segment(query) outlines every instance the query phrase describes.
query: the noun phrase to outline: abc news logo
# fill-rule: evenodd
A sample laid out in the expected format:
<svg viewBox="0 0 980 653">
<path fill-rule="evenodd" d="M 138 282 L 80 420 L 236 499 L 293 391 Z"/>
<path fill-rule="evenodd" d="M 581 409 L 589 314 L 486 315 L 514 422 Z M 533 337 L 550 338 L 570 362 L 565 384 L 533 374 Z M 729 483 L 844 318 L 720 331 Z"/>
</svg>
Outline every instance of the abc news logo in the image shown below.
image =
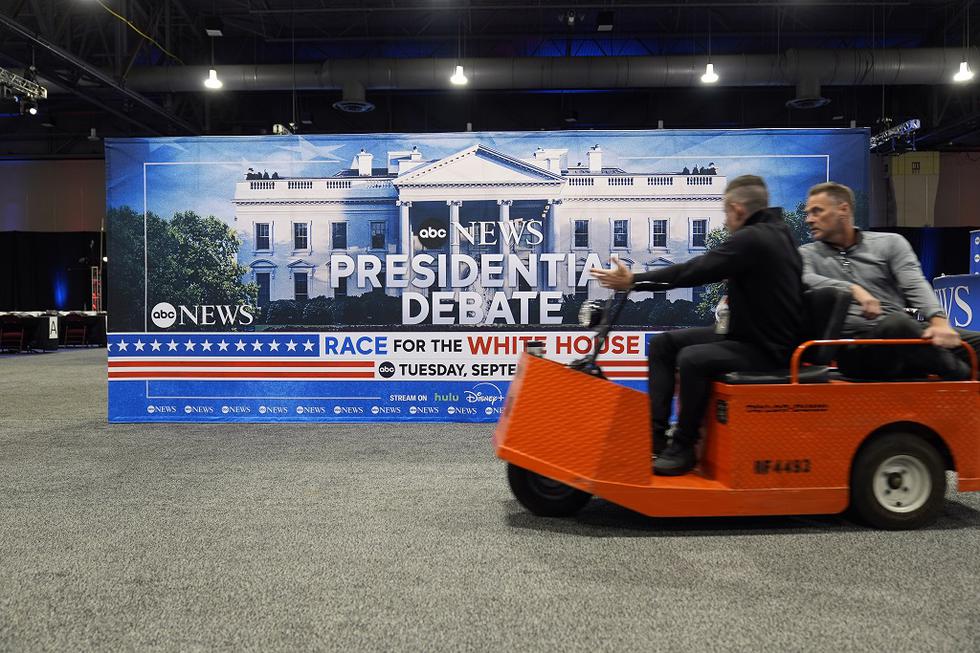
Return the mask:
<svg viewBox="0 0 980 653">
<path fill-rule="evenodd" d="M 478 415 L 478 410 L 474 407 L 463 407 L 449 406 L 447 409 L 447 414 L 452 415 Z"/>
<path fill-rule="evenodd" d="M 197 305 L 189 307 L 182 305 L 176 307 L 168 302 L 160 302 L 153 307 L 150 313 L 150 319 L 155 326 L 160 329 L 167 329 L 173 327 L 177 322 L 182 326 L 188 323 L 206 326 L 241 324 L 250 326 L 254 321 L 254 308 L 249 305 Z"/>
<path fill-rule="evenodd" d="M 258 412 L 263 415 L 268 414 L 276 414 L 280 415 L 288 413 L 288 408 L 281 406 L 268 406 L 262 405 L 258 407 Z"/>
<path fill-rule="evenodd" d="M 392 362 L 388 361 L 383 361 L 378 367 L 378 372 L 381 377 L 386 378 L 391 378 L 395 374 L 396 370 L 395 366 Z"/>
<path fill-rule="evenodd" d="M 321 406 L 297 406 L 295 410 L 297 414 L 308 414 L 312 415 L 319 414 L 326 414 L 326 409 Z"/>
<path fill-rule="evenodd" d="M 418 238 L 424 247 L 428 249 L 437 249 L 442 247 L 447 241 L 449 234 L 448 228 L 446 224 L 437 220 L 430 219 L 421 224 L 417 233 Z"/>
<path fill-rule="evenodd" d="M 221 408 L 221 414 L 251 414 L 251 408 L 248 406 L 237 406 L 223 405 Z"/>
<path fill-rule="evenodd" d="M 384 414 L 401 414 L 401 408 L 394 406 L 371 406 L 371 412 L 373 415 Z"/>
<path fill-rule="evenodd" d="M 146 409 L 149 414 L 161 413 L 164 414 L 173 414 L 178 412 L 176 406 L 170 405 L 148 405 Z"/>
</svg>

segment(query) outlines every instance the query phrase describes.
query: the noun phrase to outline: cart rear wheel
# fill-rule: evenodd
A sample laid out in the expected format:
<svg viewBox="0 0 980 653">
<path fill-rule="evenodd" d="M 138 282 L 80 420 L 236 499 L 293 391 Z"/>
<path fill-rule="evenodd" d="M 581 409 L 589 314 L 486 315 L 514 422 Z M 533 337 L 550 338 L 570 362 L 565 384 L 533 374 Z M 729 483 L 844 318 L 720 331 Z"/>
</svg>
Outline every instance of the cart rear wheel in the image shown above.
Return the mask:
<svg viewBox="0 0 980 653">
<path fill-rule="evenodd" d="M 862 519 L 873 527 L 894 530 L 918 528 L 934 520 L 938 514 L 945 496 L 946 480 L 943 461 L 935 448 L 923 439 L 907 433 L 893 433 L 879 438 L 861 449 L 855 459 L 851 475 L 851 509 Z"/>
<path fill-rule="evenodd" d="M 562 483 L 509 463 L 507 469 L 508 482 L 514 495 L 523 506 L 536 515 L 548 517 L 566 517 L 575 514 L 589 502 L 591 495 Z"/>
</svg>

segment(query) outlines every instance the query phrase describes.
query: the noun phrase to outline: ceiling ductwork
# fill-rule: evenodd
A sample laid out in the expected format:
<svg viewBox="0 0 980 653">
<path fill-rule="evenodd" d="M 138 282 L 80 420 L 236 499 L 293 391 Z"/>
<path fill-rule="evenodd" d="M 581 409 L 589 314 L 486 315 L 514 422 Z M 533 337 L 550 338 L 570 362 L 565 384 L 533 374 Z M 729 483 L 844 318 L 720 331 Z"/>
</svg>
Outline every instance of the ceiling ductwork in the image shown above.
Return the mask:
<svg viewBox="0 0 980 653">
<path fill-rule="evenodd" d="M 718 55 L 711 57 L 721 86 L 798 86 L 797 100 L 811 104 L 821 101 L 820 86 L 894 85 L 933 85 L 950 79 L 963 57 L 963 49 L 926 48 L 906 50 L 791 50 L 781 55 Z M 662 57 L 555 57 L 466 59 L 471 90 L 596 89 L 613 89 L 699 86 L 705 63 L 705 56 L 670 56 Z M 449 88 L 448 78 L 457 62 L 452 59 L 353 59 L 292 66 L 287 64 L 215 66 L 228 91 L 279 91 L 298 90 L 345 89 L 345 100 L 364 103 L 363 90 L 435 90 Z M 200 79 L 207 76 L 209 66 L 134 67 L 127 76 L 126 87 L 139 92 L 201 92 Z M 972 68 L 980 68 L 980 50 L 971 47 L 966 58 Z"/>
<path fill-rule="evenodd" d="M 822 96 L 819 82 L 812 78 L 808 78 L 799 82 L 796 87 L 796 97 L 786 102 L 786 107 L 796 109 L 815 109 L 826 105 L 830 103 L 830 99 Z"/>
<path fill-rule="evenodd" d="M 332 104 L 334 109 L 349 113 L 364 113 L 374 110 L 375 106 L 366 100 L 366 92 L 363 84 L 355 80 L 350 80 L 343 83 L 342 99 Z"/>
</svg>

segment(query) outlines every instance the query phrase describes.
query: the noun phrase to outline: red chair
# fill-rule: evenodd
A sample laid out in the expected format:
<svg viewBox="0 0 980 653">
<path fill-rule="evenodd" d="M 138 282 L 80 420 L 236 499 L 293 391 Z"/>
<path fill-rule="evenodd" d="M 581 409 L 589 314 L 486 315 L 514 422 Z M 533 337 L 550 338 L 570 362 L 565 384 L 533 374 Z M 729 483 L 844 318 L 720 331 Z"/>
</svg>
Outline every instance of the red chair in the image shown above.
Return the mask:
<svg viewBox="0 0 980 653">
<path fill-rule="evenodd" d="M 88 345 L 88 328 L 82 317 L 78 315 L 69 315 L 65 318 L 66 322 L 62 344 L 66 346 L 84 345 Z"/>
<path fill-rule="evenodd" d="M 26 331 L 22 321 L 19 317 L 9 316 L 4 318 L 2 323 L 0 323 L 0 350 L 10 350 L 23 351 L 26 338 Z"/>
</svg>

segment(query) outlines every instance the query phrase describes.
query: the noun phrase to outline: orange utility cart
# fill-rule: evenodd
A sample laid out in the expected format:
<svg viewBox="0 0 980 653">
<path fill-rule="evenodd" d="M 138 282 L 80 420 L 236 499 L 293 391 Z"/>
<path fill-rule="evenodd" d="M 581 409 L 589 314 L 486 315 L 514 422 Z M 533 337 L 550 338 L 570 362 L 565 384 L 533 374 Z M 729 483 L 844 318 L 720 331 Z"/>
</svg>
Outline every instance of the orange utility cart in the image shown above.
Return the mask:
<svg viewBox="0 0 980 653">
<path fill-rule="evenodd" d="M 959 491 L 980 491 L 980 388 L 974 351 L 972 380 L 954 382 L 924 379 L 916 381 L 862 382 L 845 379 L 830 369 L 815 381 L 799 361 L 810 346 L 856 344 L 851 340 L 805 342 L 796 350 L 786 379 L 748 378 L 746 383 L 716 381 L 706 420 L 699 468 L 680 477 L 653 476 L 648 395 L 528 353 L 523 355 L 494 435 L 496 454 L 508 463 L 508 477 L 515 496 L 530 511 L 548 517 L 574 514 L 594 495 L 649 516 L 670 517 L 839 513 L 849 508 L 874 527 L 897 529 L 921 527 L 936 515 L 944 499 L 947 469 L 957 471 Z M 922 341 L 860 341 L 863 345 L 923 343 Z"/>
</svg>

